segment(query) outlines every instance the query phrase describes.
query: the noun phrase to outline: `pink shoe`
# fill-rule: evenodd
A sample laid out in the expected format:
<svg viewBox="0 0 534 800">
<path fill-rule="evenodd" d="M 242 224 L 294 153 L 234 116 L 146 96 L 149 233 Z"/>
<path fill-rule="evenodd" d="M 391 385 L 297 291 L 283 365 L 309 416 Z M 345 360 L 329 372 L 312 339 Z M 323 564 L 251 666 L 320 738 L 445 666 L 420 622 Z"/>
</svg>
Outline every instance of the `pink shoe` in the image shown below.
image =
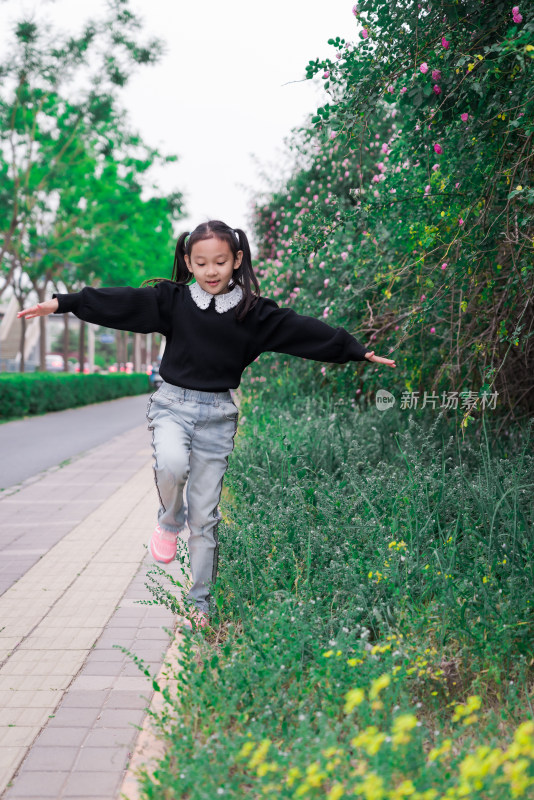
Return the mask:
<svg viewBox="0 0 534 800">
<path fill-rule="evenodd" d="M 183 623 L 183 627 L 187 629 L 197 631 L 209 626 L 209 613 L 198 610 L 196 611 L 189 612 Z"/>
<path fill-rule="evenodd" d="M 168 563 L 175 559 L 177 551 L 177 533 L 173 533 L 169 531 L 162 530 L 158 524 L 155 529 L 150 542 L 150 550 L 153 557 L 157 562 Z"/>
</svg>

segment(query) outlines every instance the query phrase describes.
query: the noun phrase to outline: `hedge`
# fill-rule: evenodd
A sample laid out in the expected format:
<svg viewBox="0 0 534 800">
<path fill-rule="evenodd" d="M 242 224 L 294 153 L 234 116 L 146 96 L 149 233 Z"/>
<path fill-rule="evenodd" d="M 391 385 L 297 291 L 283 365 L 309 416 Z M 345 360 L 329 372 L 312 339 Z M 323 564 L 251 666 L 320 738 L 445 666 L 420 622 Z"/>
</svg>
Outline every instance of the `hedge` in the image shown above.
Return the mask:
<svg viewBox="0 0 534 800">
<path fill-rule="evenodd" d="M 145 373 L 125 374 L 84 374 L 80 375 L 40 373 L 27 373 L 23 374 L 0 374 L 0 419 L 45 413 L 147 392 L 151 389 L 149 378 Z"/>
</svg>

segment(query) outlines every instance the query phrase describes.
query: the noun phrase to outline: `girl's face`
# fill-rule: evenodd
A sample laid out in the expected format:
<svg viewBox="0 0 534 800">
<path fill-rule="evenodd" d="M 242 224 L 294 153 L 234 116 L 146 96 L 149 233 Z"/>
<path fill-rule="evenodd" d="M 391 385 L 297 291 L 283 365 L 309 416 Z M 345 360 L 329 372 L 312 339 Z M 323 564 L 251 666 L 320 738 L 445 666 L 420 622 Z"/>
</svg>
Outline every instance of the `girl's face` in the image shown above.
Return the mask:
<svg viewBox="0 0 534 800">
<path fill-rule="evenodd" d="M 191 258 L 186 254 L 185 259 L 188 269 L 194 276 L 201 288 L 213 295 L 227 293 L 229 283 L 235 269 L 240 266 L 244 251 L 239 250 L 234 260 L 230 247 L 227 242 L 215 237 L 195 242 L 192 248 Z"/>
</svg>

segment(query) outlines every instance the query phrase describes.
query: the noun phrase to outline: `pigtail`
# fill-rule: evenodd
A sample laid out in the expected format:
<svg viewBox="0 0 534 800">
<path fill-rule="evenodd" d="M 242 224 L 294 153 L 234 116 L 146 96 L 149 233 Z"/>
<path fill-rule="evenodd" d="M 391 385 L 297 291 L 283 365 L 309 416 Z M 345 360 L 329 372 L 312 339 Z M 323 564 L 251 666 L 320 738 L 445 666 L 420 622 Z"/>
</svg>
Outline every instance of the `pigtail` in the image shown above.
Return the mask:
<svg viewBox="0 0 534 800">
<path fill-rule="evenodd" d="M 253 270 L 251 252 L 247 236 L 242 229 L 235 229 L 238 244 L 237 250 L 243 250 L 243 255 L 240 267 L 235 271 L 234 276 L 235 282 L 239 284 L 243 291 L 243 297 L 236 308 L 235 314 L 237 321 L 242 321 L 250 310 L 256 305 L 261 291 L 257 278 Z M 251 289 L 253 284 L 255 292 Z"/>
<path fill-rule="evenodd" d="M 187 284 L 193 276 L 191 272 L 188 269 L 184 257 L 186 253 L 190 255 L 189 239 L 186 244 L 186 239 L 192 235 L 188 231 L 179 236 L 176 246 L 175 251 L 173 266 L 172 280 L 179 284 Z"/>
<path fill-rule="evenodd" d="M 141 285 L 143 287 L 149 285 L 151 286 L 162 281 L 169 281 L 180 284 L 187 284 L 193 276 L 187 268 L 184 256 L 186 252 L 191 252 L 188 249 L 189 241 L 186 246 L 186 239 L 191 235 L 187 231 L 179 236 L 175 249 L 172 274 L 170 278 L 153 278 L 145 280 Z"/>
</svg>

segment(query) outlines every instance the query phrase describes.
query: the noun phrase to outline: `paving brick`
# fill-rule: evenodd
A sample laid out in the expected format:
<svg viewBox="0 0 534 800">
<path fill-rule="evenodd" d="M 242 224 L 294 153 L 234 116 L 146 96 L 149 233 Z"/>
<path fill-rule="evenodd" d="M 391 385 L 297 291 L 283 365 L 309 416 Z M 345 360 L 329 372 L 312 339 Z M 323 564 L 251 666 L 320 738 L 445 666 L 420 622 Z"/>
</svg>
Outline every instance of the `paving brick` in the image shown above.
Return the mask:
<svg viewBox="0 0 534 800">
<path fill-rule="evenodd" d="M 92 726 L 98 717 L 99 712 L 99 708 L 70 708 L 60 707 L 48 723 L 48 727 L 82 727 L 86 728 Z"/>
<path fill-rule="evenodd" d="M 126 745 L 119 747 L 86 747 L 77 752 L 78 755 L 74 771 L 122 771 L 125 767 L 130 755 L 130 748 Z"/>
<path fill-rule="evenodd" d="M 8 782 L 10 777 L 15 771 L 25 755 L 27 748 L 22 746 L 5 746 L 0 748 L 0 792 L 2 792 Z"/>
<path fill-rule="evenodd" d="M 15 779 L 12 785 L 5 794 L 5 800 L 9 800 L 16 797 L 35 798 L 59 798 L 61 790 L 68 776 L 68 772 L 27 772 L 21 772 Z"/>
<path fill-rule="evenodd" d="M 79 752 L 78 747 L 72 746 L 44 747 L 46 746 L 37 746 L 32 747 L 21 767 L 23 771 L 47 771 L 57 770 L 67 772 L 71 770 Z"/>
<path fill-rule="evenodd" d="M 78 771 L 71 773 L 66 782 L 62 796 L 65 800 L 82 796 L 87 797 L 95 797 L 108 794 L 109 799 L 113 797 L 118 789 L 122 775 L 120 771 L 97 772 L 92 771 Z"/>
<path fill-rule="evenodd" d="M 90 692 L 84 691 L 68 691 L 64 696 L 61 704 L 63 708 L 101 708 L 109 695 L 109 690 L 99 690 Z"/>
<path fill-rule="evenodd" d="M 113 663 L 118 662 L 123 662 L 127 656 L 118 648 L 100 648 L 97 646 L 90 651 L 90 652 L 86 663 L 103 662 Z"/>
<path fill-rule="evenodd" d="M 131 725 L 132 726 L 140 725 L 145 715 L 144 708 L 136 709 L 124 709 L 104 708 L 95 722 L 94 726 L 95 730 L 101 728 L 125 728 Z"/>
<path fill-rule="evenodd" d="M 81 746 L 87 735 L 87 728 L 83 727 L 51 727 L 47 726 L 40 734 L 36 741 L 36 746 L 51 747 L 73 746 L 76 747 Z"/>
<path fill-rule="evenodd" d="M 0 747 L 18 747 L 29 746 L 34 740 L 41 728 L 36 726 L 14 726 L 12 727 L 4 727 L 0 728 Z"/>
<path fill-rule="evenodd" d="M 29 727 L 40 726 L 46 723 L 52 710 L 39 708 L 7 708 L 2 710 L 2 727 L 13 725 L 24 727 Z"/>
<path fill-rule="evenodd" d="M 115 677 L 122 673 L 124 666 L 124 661 L 118 661 L 112 662 L 108 661 L 92 661 L 85 664 L 83 670 L 83 676 L 106 676 Z"/>
<path fill-rule="evenodd" d="M 145 692 L 144 694 L 137 692 L 112 690 L 108 695 L 104 707 L 106 709 L 146 709 L 150 703 L 152 692 Z"/>
<path fill-rule="evenodd" d="M 112 677 L 98 676 L 84 676 L 82 672 L 75 678 L 70 687 L 71 690 L 78 691 L 96 691 L 109 689 L 113 688 L 115 682 Z"/>
<path fill-rule="evenodd" d="M 84 748 L 91 747 L 117 747 L 126 746 L 131 747 L 135 741 L 138 734 L 137 729 L 131 726 L 123 728 L 107 728 L 93 729 L 87 733 L 84 743 Z"/>
<path fill-rule="evenodd" d="M 137 676 L 143 674 L 143 672 L 135 662 L 129 662 L 122 667 L 120 674 L 121 676 Z M 156 661 L 143 661 L 144 669 L 149 669 L 152 675 L 157 675 L 160 667 L 160 660 Z"/>
</svg>

